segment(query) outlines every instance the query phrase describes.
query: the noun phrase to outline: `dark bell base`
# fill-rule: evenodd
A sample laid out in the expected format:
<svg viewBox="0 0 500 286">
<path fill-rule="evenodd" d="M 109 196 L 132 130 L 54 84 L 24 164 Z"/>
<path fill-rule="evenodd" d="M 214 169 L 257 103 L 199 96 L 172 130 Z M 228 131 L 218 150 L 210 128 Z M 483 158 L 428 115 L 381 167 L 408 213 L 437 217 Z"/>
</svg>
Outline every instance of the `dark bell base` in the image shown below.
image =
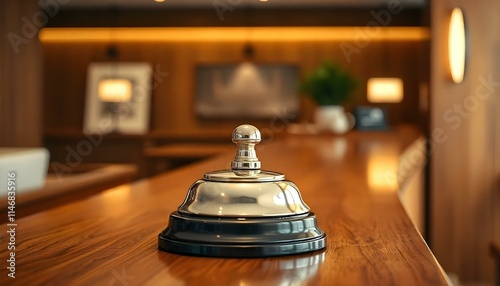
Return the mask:
<svg viewBox="0 0 500 286">
<path fill-rule="evenodd" d="M 319 250 L 325 248 L 326 236 L 319 237 L 308 241 L 285 243 L 254 245 L 237 244 L 231 245 L 202 244 L 169 240 L 159 235 L 159 248 L 164 251 L 181 254 L 217 257 L 250 258 L 280 256 L 304 253 Z"/>
<path fill-rule="evenodd" d="M 315 214 L 310 213 L 305 216 L 298 216 L 282 218 L 248 218 L 244 220 L 233 218 L 199 217 L 187 217 L 175 212 L 170 215 L 170 224 L 163 232 L 159 234 L 158 243 L 160 249 L 166 251 L 180 254 L 217 257 L 228 257 L 251 258 L 289 255 L 310 252 L 326 248 L 326 235 L 317 226 Z"/>
</svg>

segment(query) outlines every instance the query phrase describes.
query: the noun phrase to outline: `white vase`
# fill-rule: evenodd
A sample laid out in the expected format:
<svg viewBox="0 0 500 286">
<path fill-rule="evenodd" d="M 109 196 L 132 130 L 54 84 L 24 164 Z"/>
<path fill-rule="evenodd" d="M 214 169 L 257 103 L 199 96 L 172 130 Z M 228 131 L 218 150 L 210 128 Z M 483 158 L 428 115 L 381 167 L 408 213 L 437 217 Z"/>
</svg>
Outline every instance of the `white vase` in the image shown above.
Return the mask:
<svg viewBox="0 0 500 286">
<path fill-rule="evenodd" d="M 336 134 L 342 134 L 350 130 L 354 125 L 354 118 L 352 115 L 350 116 L 347 115 L 342 106 L 338 106 L 320 106 L 316 107 L 314 116 L 315 118 L 315 122 L 319 129 L 326 131 L 332 132 Z"/>
</svg>

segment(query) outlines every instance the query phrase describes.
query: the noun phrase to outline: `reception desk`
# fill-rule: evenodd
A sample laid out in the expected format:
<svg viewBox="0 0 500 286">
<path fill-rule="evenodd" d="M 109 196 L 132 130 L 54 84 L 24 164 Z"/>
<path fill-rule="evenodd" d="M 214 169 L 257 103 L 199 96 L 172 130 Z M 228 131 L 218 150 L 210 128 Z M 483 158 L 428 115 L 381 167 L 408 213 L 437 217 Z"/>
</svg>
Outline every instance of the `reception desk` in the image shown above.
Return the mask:
<svg viewBox="0 0 500 286">
<path fill-rule="evenodd" d="M 317 216 L 319 225 L 327 235 L 327 246 L 325 250 L 301 255 L 256 259 L 229 259 L 185 256 L 163 252 L 157 249 L 157 235 L 167 226 L 169 214 L 181 204 L 190 185 L 208 171 L 228 168 L 233 154 L 226 154 L 152 178 L 113 188 L 89 198 L 16 220 L 15 279 L 9 278 L 5 272 L 10 251 L 7 247 L 8 235 L 5 231 L 0 234 L 2 265 L 1 285 L 274 285 L 448 285 L 444 273 L 405 210 L 398 196 L 398 186 L 407 183 L 400 181 L 411 178 L 411 168 L 421 168 L 415 159 L 407 159 L 404 155 L 410 146 L 420 138 L 419 132 L 412 128 L 400 128 L 394 131 L 364 133 L 352 132 L 344 136 L 322 135 L 289 135 L 265 141 L 257 148 L 263 169 L 281 172 L 298 186 L 306 203 Z M 404 176 L 398 176 L 403 159 L 406 166 Z M 4 224 L 2 229 L 10 229 Z"/>
<path fill-rule="evenodd" d="M 137 166 L 129 164 L 81 164 L 76 167 L 71 169 L 67 173 L 57 174 L 56 170 L 49 167 L 49 171 L 46 177 L 44 186 L 21 194 L 16 194 L 15 209 L 15 214 L 18 219 L 29 215 L 38 212 L 85 198 L 109 188 L 131 182 L 133 178 L 137 173 Z M 0 213 L 8 213 L 9 209 L 9 201 L 7 197 L 0 198 Z M 0 223 L 8 222 L 8 216 L 0 217 Z"/>
</svg>

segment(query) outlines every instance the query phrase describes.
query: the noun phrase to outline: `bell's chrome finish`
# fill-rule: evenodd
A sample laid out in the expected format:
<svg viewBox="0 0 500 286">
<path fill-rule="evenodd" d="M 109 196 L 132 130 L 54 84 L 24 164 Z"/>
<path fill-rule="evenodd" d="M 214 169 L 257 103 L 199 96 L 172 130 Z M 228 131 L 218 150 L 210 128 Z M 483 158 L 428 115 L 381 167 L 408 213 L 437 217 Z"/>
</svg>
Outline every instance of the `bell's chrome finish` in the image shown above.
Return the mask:
<svg viewBox="0 0 500 286">
<path fill-rule="evenodd" d="M 196 182 L 191 186 L 185 200 L 178 210 L 179 214 L 194 215 L 236 217 L 281 217 L 309 213 L 309 208 L 302 200 L 297 186 L 291 182 L 286 180 L 284 175 L 279 173 L 259 170 L 261 164 L 256 155 L 255 145 L 261 141 L 260 131 L 252 125 L 241 125 L 233 131 L 232 140 L 239 147 L 232 164 L 232 169 L 206 173 L 203 179 Z"/>
<path fill-rule="evenodd" d="M 207 173 L 204 175 L 204 179 L 209 181 L 218 182 L 236 182 L 234 183 L 243 182 L 265 182 L 280 181 L 284 180 L 285 176 L 283 174 L 274 172 L 257 170 L 233 170 L 231 171 L 223 170 L 221 171 L 216 171 Z"/>
<path fill-rule="evenodd" d="M 159 247 L 164 250 L 177 253 L 229 257 L 255 257 L 293 254 L 323 249 L 326 245 L 326 236 L 317 226 L 315 214 L 309 212 L 309 207 L 303 202 L 298 187 L 290 181 L 286 180 L 284 174 L 268 171 L 260 170 L 261 164 L 256 155 L 255 146 L 262 140 L 259 130 L 251 125 L 241 125 L 232 132 L 232 141 L 239 147 L 231 166 L 231 170 L 223 170 L 206 173 L 203 178 L 197 181 L 191 186 L 183 203 L 179 206 L 178 211 L 171 214 L 169 225 L 159 236 Z"/>
<path fill-rule="evenodd" d="M 261 141 L 261 135 L 259 130 L 255 127 L 251 125 L 241 125 L 234 130 L 232 134 L 232 142 L 236 144 L 238 148 L 235 159 L 232 161 L 231 168 L 233 170 L 257 170 L 261 168 L 261 163 L 258 159 L 256 155 L 255 149 L 255 145 Z"/>
<path fill-rule="evenodd" d="M 181 214 L 192 215 L 234 217 L 281 217 L 308 213 L 309 209 L 303 202 L 297 187 L 292 182 L 283 180 L 279 181 L 263 182 L 257 184 L 241 182 L 214 182 L 203 180 L 199 180 L 192 185 L 189 191 L 187 198 L 177 211 Z"/>
</svg>

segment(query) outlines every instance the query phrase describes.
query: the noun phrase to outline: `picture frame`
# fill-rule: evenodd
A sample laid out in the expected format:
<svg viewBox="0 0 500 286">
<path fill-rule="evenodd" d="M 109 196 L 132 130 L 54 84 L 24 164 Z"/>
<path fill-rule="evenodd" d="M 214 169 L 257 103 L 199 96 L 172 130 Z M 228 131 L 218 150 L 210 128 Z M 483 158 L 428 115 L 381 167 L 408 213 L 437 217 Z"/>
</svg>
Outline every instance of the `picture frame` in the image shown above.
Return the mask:
<svg viewBox="0 0 500 286">
<path fill-rule="evenodd" d="M 89 64 L 87 74 L 86 94 L 83 129 L 85 133 L 92 134 L 104 134 L 108 133 L 131 134 L 146 134 L 149 130 L 151 93 L 152 87 L 152 76 L 153 70 L 151 64 L 144 62 L 100 62 Z M 108 84 L 108 88 L 103 88 L 104 83 Z M 115 83 L 115 87 L 109 84 Z M 103 92 L 109 93 L 103 96 Z"/>
<path fill-rule="evenodd" d="M 298 91 L 298 85 L 300 71 L 298 65 L 278 63 L 263 63 L 244 62 L 240 63 L 218 64 L 207 64 L 196 66 L 195 114 L 200 118 L 207 119 L 268 119 L 276 116 L 277 110 L 284 111 L 288 114 L 298 114 L 300 106 Z"/>
</svg>

